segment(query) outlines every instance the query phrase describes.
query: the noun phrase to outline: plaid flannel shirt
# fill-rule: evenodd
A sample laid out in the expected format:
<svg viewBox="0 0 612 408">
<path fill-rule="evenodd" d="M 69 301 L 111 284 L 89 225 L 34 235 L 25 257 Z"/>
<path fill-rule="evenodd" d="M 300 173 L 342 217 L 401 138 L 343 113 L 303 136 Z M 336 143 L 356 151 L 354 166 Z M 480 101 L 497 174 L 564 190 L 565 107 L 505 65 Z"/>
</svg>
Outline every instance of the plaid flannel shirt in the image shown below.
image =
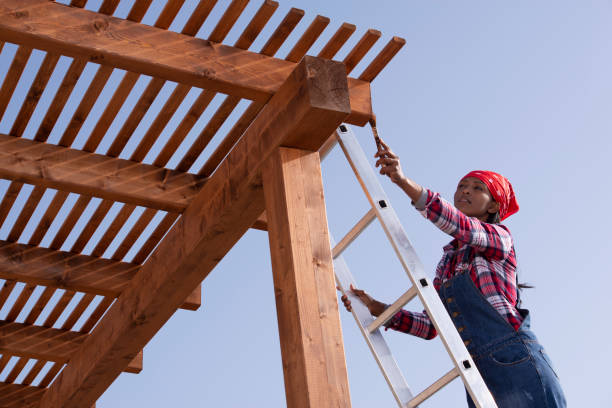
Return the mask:
<svg viewBox="0 0 612 408">
<path fill-rule="evenodd" d="M 444 249 L 443 256 L 438 265 L 433 283 L 437 291 L 442 284 L 459 273 L 468 272 L 477 287 L 488 301 L 516 331 L 522 323 L 522 318 L 517 309 L 516 262 L 515 252 L 511 235 L 506 226 L 486 223 L 476 218 L 466 216 L 438 194 L 425 189 L 423 195 L 426 200 L 422 209 L 416 206 L 422 214 L 441 230 L 455 238 Z M 427 314 L 402 310 L 397 313 L 384 325 L 388 328 L 432 340 L 437 334 Z"/>
</svg>

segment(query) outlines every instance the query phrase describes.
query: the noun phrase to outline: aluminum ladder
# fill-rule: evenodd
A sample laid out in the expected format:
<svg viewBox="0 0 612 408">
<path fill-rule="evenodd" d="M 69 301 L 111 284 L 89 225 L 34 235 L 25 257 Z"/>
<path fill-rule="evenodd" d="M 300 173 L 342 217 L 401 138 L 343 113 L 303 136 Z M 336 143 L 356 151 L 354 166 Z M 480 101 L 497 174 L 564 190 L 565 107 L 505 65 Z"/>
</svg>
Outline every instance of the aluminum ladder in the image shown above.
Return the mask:
<svg viewBox="0 0 612 408">
<path fill-rule="evenodd" d="M 341 125 L 336 132 L 337 139 L 371 206 L 369 210 L 334 247 L 332 252 L 336 281 L 342 293 L 347 295 L 351 301 L 353 315 L 399 406 L 403 408 L 408 407 L 416 407 L 456 378 L 460 377 L 476 406 L 480 408 L 497 408 L 496 403 L 484 382 L 432 283 L 425 273 L 422 265 L 385 193 L 355 136 L 347 125 Z M 453 368 L 417 395 L 413 395 L 402 374 L 379 328 L 399 310 L 416 296 L 420 299 L 436 329 L 453 363 Z M 341 254 L 376 217 L 378 219 L 412 284 L 410 288 L 378 317 L 374 319 L 364 304 L 348 290 L 351 284 L 358 287 Z"/>
</svg>

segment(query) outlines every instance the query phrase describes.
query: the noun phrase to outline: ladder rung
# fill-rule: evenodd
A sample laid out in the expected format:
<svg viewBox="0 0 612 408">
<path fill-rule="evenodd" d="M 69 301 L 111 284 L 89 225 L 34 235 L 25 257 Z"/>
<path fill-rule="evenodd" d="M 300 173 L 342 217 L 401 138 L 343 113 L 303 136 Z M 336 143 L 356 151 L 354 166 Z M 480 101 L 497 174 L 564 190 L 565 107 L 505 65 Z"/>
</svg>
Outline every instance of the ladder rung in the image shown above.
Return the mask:
<svg viewBox="0 0 612 408">
<path fill-rule="evenodd" d="M 376 217 L 375 209 L 371 208 L 355 225 L 341 240 L 333 249 L 332 256 L 335 260 L 350 244 L 353 240 L 357 238 L 360 234 Z"/>
<path fill-rule="evenodd" d="M 413 299 L 417 294 L 417 290 L 415 286 L 413 286 L 399 298 L 391 305 L 381 314 L 368 326 L 368 330 L 370 333 L 376 330 L 390 319 L 398 311 L 405 305 Z"/>
<path fill-rule="evenodd" d="M 412 408 L 416 407 L 441 389 L 453 380 L 459 376 L 458 368 L 453 368 L 443 376 L 416 396 L 409 402 L 408 407 Z"/>
</svg>

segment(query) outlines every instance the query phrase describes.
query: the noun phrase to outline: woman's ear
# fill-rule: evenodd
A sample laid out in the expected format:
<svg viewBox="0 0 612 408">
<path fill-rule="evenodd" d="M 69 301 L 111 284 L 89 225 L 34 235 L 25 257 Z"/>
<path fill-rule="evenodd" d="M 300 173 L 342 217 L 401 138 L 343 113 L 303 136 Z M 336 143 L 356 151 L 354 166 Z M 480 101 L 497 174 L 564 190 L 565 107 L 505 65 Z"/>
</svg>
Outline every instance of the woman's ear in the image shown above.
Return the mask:
<svg viewBox="0 0 612 408">
<path fill-rule="evenodd" d="M 492 214 L 499 212 L 500 206 L 501 205 L 497 202 L 493 200 L 489 206 L 489 207 L 487 211 Z"/>
</svg>

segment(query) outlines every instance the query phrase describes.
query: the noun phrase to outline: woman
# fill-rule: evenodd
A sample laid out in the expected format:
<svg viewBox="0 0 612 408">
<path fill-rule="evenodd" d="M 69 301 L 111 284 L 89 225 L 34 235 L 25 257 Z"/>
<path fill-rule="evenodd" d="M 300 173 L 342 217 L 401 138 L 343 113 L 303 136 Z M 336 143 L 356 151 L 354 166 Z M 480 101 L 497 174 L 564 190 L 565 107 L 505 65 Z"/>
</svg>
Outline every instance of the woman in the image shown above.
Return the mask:
<svg viewBox="0 0 612 408">
<path fill-rule="evenodd" d="M 444 254 L 437 267 L 434 285 L 474 361 L 500 408 L 553 408 L 566 406 L 565 399 L 557 377 L 545 352 L 530 328 L 529 310 L 518 308 L 519 297 L 516 279 L 516 258 L 512 238 L 508 228 L 498 223 L 519 210 L 510 181 L 499 174 L 487 171 L 470 172 L 460 180 L 454 196 L 454 206 L 435 193 L 422 187 L 403 175 L 398 157 L 381 141 L 376 164 L 380 171 L 406 192 L 417 209 L 440 229 L 454 238 L 444 249 Z M 384 325 L 388 328 L 428 339 L 436 337 L 436 330 L 426 314 L 400 310 Z M 362 290 L 351 287 L 352 292 L 363 301 L 374 316 L 381 315 L 387 305 L 372 298 Z M 350 302 L 346 296 L 341 296 L 346 308 L 351 311 Z M 468 395 L 468 406 L 475 406 Z"/>
</svg>

